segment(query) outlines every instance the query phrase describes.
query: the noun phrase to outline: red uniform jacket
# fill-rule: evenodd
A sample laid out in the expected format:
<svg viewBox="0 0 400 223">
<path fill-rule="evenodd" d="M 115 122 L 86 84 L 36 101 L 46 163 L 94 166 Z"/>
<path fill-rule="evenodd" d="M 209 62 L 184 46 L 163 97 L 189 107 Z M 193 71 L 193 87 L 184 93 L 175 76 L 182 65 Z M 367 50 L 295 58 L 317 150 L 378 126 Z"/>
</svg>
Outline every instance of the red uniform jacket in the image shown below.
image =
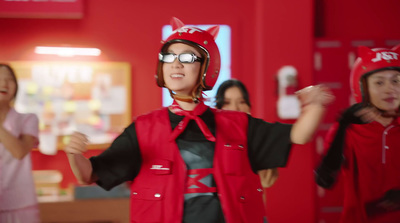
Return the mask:
<svg viewBox="0 0 400 223">
<path fill-rule="evenodd" d="M 400 190 L 400 130 L 399 119 L 392 122 L 389 126 L 384 127 L 379 122 L 374 122 L 367 124 L 354 124 L 349 126 L 346 131 L 345 147 L 344 148 L 345 162 L 342 169 L 342 176 L 344 179 L 344 204 L 341 223 L 400 223 L 400 210 L 390 212 L 374 213 L 379 212 L 379 208 L 371 207 L 374 203 L 384 196 L 388 190 Z M 327 136 L 328 142 L 332 140 L 334 134 L 337 128 L 337 123 L 331 129 Z M 326 147 L 330 146 L 327 143 Z"/>
<path fill-rule="evenodd" d="M 142 157 L 142 164 L 140 172 L 132 184 L 131 215 L 131 221 L 137 223 L 178 223 L 182 222 L 184 198 L 184 194 L 186 187 L 186 166 L 182 158 L 178 147 L 175 141 L 169 141 L 169 137 L 172 131 L 167 108 L 138 117 L 135 123 L 139 145 Z M 214 171 L 213 175 L 217 185 L 217 191 L 221 204 L 226 223 L 262 223 L 265 211 L 262 199 L 262 188 L 258 177 L 252 170 L 248 159 L 247 144 L 248 116 L 244 113 L 217 110 L 213 110 L 216 122 L 216 140 L 213 167 Z"/>
</svg>

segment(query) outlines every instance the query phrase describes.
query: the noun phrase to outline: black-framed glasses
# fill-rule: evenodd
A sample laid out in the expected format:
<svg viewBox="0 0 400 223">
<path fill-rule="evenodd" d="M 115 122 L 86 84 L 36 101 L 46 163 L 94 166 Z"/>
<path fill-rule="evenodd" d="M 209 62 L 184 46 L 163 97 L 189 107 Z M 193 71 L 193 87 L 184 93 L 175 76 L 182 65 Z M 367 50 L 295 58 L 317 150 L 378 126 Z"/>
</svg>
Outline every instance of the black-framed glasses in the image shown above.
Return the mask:
<svg viewBox="0 0 400 223">
<path fill-rule="evenodd" d="M 159 61 L 166 63 L 173 63 L 177 57 L 181 63 L 187 63 L 202 62 L 203 60 L 203 58 L 197 57 L 195 54 L 191 53 L 182 53 L 178 55 L 173 53 L 159 53 Z"/>
</svg>

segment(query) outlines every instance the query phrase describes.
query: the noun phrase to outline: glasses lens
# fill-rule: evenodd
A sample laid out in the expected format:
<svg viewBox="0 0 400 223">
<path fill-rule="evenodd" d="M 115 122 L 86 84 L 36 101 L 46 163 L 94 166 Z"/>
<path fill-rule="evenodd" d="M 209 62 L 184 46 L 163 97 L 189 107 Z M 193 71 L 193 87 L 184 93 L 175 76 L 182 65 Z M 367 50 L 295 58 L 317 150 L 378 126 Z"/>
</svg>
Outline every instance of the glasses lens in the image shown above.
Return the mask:
<svg viewBox="0 0 400 223">
<path fill-rule="evenodd" d="M 195 60 L 195 55 L 187 53 L 182 53 L 184 54 L 180 54 L 179 57 L 178 56 L 180 62 L 183 63 L 193 63 Z"/>
<path fill-rule="evenodd" d="M 174 62 L 175 58 L 175 54 L 168 53 L 166 54 L 161 54 L 160 52 L 159 56 L 159 60 L 166 63 L 170 63 Z"/>
<path fill-rule="evenodd" d="M 177 56 L 180 63 L 193 63 L 197 61 L 200 61 L 201 63 L 201 58 L 199 58 L 195 55 L 191 53 L 183 53 L 178 55 L 171 53 L 160 53 L 159 56 L 159 61 L 166 63 L 173 63 L 175 60 Z"/>
</svg>

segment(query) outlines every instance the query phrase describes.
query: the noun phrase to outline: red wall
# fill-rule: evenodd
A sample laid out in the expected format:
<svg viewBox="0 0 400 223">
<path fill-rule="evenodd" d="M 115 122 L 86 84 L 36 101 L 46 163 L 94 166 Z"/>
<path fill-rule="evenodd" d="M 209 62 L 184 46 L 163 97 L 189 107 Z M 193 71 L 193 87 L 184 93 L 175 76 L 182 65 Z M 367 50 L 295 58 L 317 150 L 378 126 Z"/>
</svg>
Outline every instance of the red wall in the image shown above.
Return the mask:
<svg viewBox="0 0 400 223">
<path fill-rule="evenodd" d="M 130 63 L 132 68 L 132 113 L 133 117 L 161 106 L 161 91 L 155 84 L 154 79 L 155 65 L 161 37 L 161 27 L 169 22 L 171 16 L 176 16 L 186 23 L 195 24 L 226 24 L 232 27 L 232 76 L 244 81 L 250 92 L 254 116 L 270 121 L 277 121 L 293 122 L 278 119 L 276 112 L 277 89 L 275 78 L 278 69 L 284 65 L 293 65 L 298 69 L 300 88 L 315 83 L 313 68 L 314 20 L 319 20 L 317 28 L 323 37 L 329 38 L 360 37 L 383 38 L 400 35 L 400 29 L 392 29 L 399 26 L 400 21 L 396 17 L 400 4 L 399 0 L 386 0 L 385 5 L 381 5 L 378 0 L 363 1 L 363 5 L 359 5 L 356 0 L 343 0 L 329 1 L 315 0 L 318 5 L 322 5 L 314 18 L 314 0 L 284 0 L 279 1 L 261 0 L 242 1 L 238 0 L 205 0 L 191 4 L 181 0 L 128 1 L 124 0 L 86 0 L 85 5 L 84 18 L 75 20 L 61 19 L 16 19 L 0 18 L 0 61 L 23 60 L 51 60 L 55 58 L 33 55 L 33 47 L 40 45 L 64 45 L 98 47 L 104 53 L 96 60 L 109 61 L 125 61 Z M 295 146 L 288 167 L 280 169 L 280 177 L 276 184 L 267 191 L 269 219 L 271 223 L 285 223 L 294 222 L 305 223 L 316 222 L 316 188 L 312 174 L 315 159 L 314 142 L 304 146 Z M 60 152 L 55 156 L 47 156 L 33 152 L 34 169 L 59 169 L 63 171 L 65 179 L 63 186 L 74 181 L 64 154 Z M 101 151 L 93 150 L 88 156 L 96 154 Z M 77 58 L 81 60 L 90 60 L 86 58 Z"/>
<path fill-rule="evenodd" d="M 316 0 L 322 5 L 323 11 L 321 18 L 323 21 L 323 27 L 321 27 L 323 35 L 320 37 L 362 39 L 368 38 L 375 39 L 385 39 L 399 37 L 400 35 L 400 29 L 398 29 L 400 21 L 398 15 L 400 8 L 400 1 L 396 0 L 387 0 L 383 1 L 375 0 L 367 0 L 363 1 L 353 0 L 337 0 L 333 1 L 321 0 Z"/>
<path fill-rule="evenodd" d="M 313 22 L 313 1 L 264 1 L 260 0 L 259 4 L 256 31 L 254 35 L 259 36 L 255 47 L 259 49 L 254 56 L 256 62 L 255 66 L 256 70 L 251 81 L 246 78 L 241 78 L 249 81 L 245 83 L 251 88 L 254 115 L 259 116 L 272 123 L 277 120 L 287 122 L 292 122 L 292 120 L 279 120 L 276 112 L 277 90 L 276 73 L 283 65 L 293 65 L 298 71 L 299 77 L 299 87 L 304 87 L 313 83 L 312 66 Z M 267 204 L 268 220 L 272 223 L 307 222 L 315 222 L 315 185 L 312 178 L 313 148 L 312 144 L 294 147 L 287 167 L 279 169 L 279 178 L 275 185 L 266 191 L 267 195 Z"/>
</svg>

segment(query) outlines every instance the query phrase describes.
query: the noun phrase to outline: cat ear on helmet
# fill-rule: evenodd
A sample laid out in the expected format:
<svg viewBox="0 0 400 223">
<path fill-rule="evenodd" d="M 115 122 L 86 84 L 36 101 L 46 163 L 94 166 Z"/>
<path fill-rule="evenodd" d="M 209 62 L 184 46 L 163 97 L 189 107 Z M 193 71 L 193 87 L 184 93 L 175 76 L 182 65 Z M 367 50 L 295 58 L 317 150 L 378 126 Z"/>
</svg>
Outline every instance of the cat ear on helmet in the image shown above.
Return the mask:
<svg viewBox="0 0 400 223">
<path fill-rule="evenodd" d="M 392 48 L 392 52 L 393 51 L 400 53 L 400 44 L 397 45 Z"/>
<path fill-rule="evenodd" d="M 170 21 L 170 23 L 172 27 L 172 29 L 173 31 L 178 29 L 184 26 L 185 25 L 182 21 L 175 17 L 172 17 Z"/>
<path fill-rule="evenodd" d="M 362 58 L 366 57 L 367 55 L 371 55 L 375 54 L 375 52 L 369 48 L 365 46 L 359 46 L 358 49 L 358 56 Z"/>
<path fill-rule="evenodd" d="M 214 39 L 215 41 L 218 35 L 219 31 L 219 29 L 220 27 L 218 25 L 214 25 L 216 26 L 213 26 L 207 29 L 206 31 L 212 35 Z"/>
</svg>

